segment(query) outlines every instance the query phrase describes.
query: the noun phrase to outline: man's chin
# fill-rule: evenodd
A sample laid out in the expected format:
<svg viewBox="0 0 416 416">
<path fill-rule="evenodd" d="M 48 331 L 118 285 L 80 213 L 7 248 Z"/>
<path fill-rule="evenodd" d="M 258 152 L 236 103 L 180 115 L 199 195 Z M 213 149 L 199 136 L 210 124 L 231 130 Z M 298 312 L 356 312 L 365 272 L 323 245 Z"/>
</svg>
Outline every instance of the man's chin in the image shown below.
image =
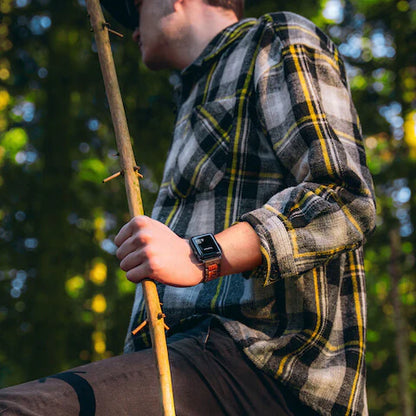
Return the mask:
<svg viewBox="0 0 416 416">
<path fill-rule="evenodd" d="M 141 56 L 142 60 L 146 67 L 153 71 L 158 71 L 166 69 L 175 69 L 175 66 L 170 62 L 166 60 L 162 59 L 158 56 L 154 56 L 150 54 L 146 54 L 142 49 L 141 54 Z"/>
<path fill-rule="evenodd" d="M 157 71 L 165 69 L 171 69 L 171 66 L 167 63 L 158 59 L 153 59 L 145 54 L 142 55 L 142 60 L 146 67 L 149 69 L 153 71 Z"/>
</svg>

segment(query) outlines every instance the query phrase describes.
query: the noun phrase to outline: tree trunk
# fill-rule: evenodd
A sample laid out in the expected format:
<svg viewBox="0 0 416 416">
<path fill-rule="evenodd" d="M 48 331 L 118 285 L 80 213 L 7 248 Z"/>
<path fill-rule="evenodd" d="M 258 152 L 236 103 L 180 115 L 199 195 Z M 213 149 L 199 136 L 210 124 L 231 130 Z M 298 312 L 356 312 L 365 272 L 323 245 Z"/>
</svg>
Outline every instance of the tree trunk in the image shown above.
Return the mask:
<svg viewBox="0 0 416 416">
<path fill-rule="evenodd" d="M 411 366 L 409 354 L 408 335 L 408 327 L 401 303 L 399 291 L 399 285 L 401 277 L 400 263 L 401 251 L 401 241 L 399 231 L 396 227 L 389 232 L 391 253 L 389 271 L 392 284 L 391 294 L 393 309 L 393 317 L 396 329 L 395 346 L 398 361 L 399 379 L 399 398 L 403 416 L 414 416 L 413 404 L 413 400 L 410 389 Z"/>
</svg>

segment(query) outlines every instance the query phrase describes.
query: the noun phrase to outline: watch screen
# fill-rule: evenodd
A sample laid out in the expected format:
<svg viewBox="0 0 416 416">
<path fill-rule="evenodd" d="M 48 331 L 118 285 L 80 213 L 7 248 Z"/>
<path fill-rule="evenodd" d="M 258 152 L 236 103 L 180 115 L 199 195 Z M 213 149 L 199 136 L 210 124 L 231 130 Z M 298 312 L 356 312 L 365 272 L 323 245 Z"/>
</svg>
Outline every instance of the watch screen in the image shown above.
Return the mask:
<svg viewBox="0 0 416 416">
<path fill-rule="evenodd" d="M 210 236 L 206 236 L 197 239 L 197 243 L 201 250 L 203 254 L 210 254 L 215 253 L 218 251 L 215 244 L 213 240 Z"/>
<path fill-rule="evenodd" d="M 198 256 L 203 259 L 206 259 L 211 257 L 215 257 L 221 254 L 221 250 L 217 244 L 214 238 L 209 234 L 203 235 L 193 238 L 192 239 L 194 246 L 197 251 Z"/>
</svg>

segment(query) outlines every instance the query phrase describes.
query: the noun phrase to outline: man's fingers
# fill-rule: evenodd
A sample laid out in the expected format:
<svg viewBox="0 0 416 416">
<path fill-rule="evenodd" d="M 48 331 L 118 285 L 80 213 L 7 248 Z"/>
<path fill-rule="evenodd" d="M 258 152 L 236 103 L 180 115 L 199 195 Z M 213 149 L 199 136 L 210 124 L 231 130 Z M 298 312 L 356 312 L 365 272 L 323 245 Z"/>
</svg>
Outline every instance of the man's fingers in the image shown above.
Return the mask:
<svg viewBox="0 0 416 416">
<path fill-rule="evenodd" d="M 126 255 L 120 263 L 120 268 L 125 271 L 128 271 L 141 264 L 144 260 L 143 256 L 141 251 L 132 251 L 130 254 Z"/>
<path fill-rule="evenodd" d="M 117 235 L 114 240 L 114 243 L 119 247 L 122 245 L 125 240 L 131 236 L 132 230 L 131 232 L 130 222 L 128 222 L 122 227 Z"/>
<path fill-rule="evenodd" d="M 149 277 L 149 272 L 145 262 L 135 267 L 126 273 L 126 278 L 130 281 L 134 283 L 139 283 L 143 280 Z"/>
<path fill-rule="evenodd" d="M 144 231 L 140 232 L 135 232 L 124 241 L 119 247 L 116 252 L 116 255 L 119 260 L 123 260 L 126 256 L 135 251 L 140 250 L 147 245 L 148 245 L 151 240 L 151 236 Z"/>
<path fill-rule="evenodd" d="M 133 236 L 130 236 L 120 245 L 116 252 L 116 257 L 120 260 L 124 259 L 125 257 L 131 253 L 137 248 L 134 244 L 135 240 Z"/>
<path fill-rule="evenodd" d="M 114 240 L 114 243 L 119 247 L 131 236 L 134 231 L 140 229 L 143 225 L 144 227 L 145 220 L 145 216 L 137 216 L 133 218 L 121 228 Z"/>
</svg>

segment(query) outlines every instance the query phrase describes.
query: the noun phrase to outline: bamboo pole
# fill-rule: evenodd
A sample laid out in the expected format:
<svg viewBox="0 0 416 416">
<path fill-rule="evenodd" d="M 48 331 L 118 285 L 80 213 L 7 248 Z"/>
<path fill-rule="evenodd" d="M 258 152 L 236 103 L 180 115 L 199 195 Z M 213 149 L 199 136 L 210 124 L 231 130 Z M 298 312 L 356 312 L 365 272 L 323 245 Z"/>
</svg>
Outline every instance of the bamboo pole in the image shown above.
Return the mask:
<svg viewBox="0 0 416 416">
<path fill-rule="evenodd" d="M 91 25 L 95 35 L 99 59 L 114 128 L 118 150 L 120 158 L 121 171 L 124 175 L 125 183 L 130 215 L 133 217 L 144 213 L 140 190 L 138 175 L 124 109 L 118 82 L 108 34 L 108 26 L 105 21 L 99 0 L 86 0 L 87 8 L 90 17 Z M 175 416 L 172 386 L 168 355 L 165 332 L 164 316 L 162 312 L 158 295 L 154 281 L 150 280 L 143 280 L 142 285 L 146 306 L 147 316 L 160 385 L 162 407 L 164 416 Z"/>
</svg>

